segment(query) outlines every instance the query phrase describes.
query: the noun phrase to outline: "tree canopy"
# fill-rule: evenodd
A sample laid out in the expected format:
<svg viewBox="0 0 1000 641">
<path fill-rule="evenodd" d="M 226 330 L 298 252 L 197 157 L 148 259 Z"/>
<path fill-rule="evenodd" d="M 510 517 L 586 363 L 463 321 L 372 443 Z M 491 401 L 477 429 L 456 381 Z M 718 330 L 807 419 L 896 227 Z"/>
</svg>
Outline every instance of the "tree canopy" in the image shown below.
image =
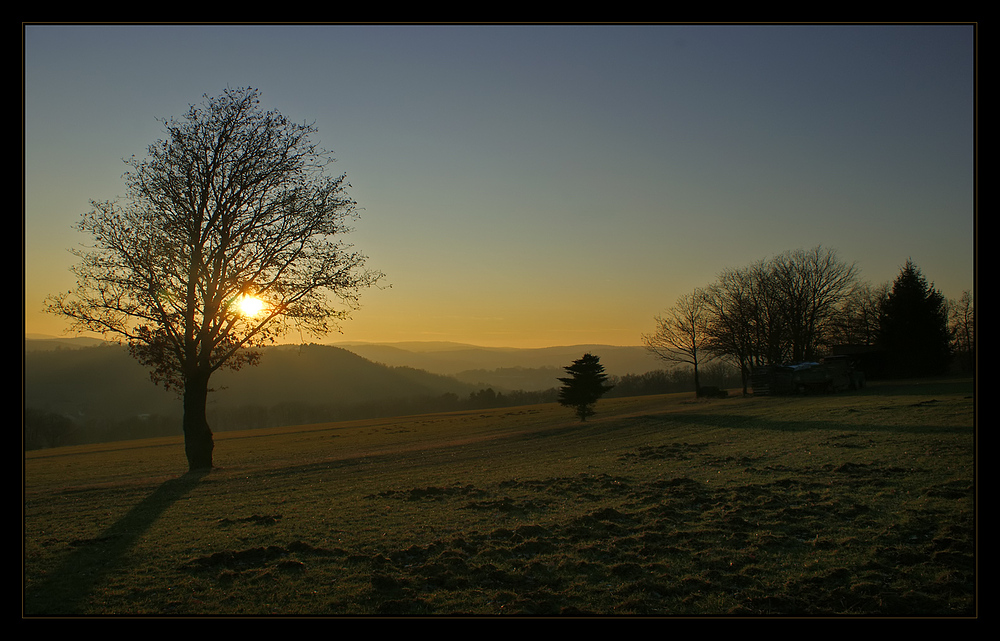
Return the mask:
<svg viewBox="0 0 1000 641">
<path fill-rule="evenodd" d="M 311 140 L 314 125 L 293 123 L 277 112 L 262 110 L 257 89 L 231 89 L 191 107 L 182 118 L 165 121 L 166 138 L 149 145 L 146 157 L 127 159 L 125 202 L 96 201 L 77 227 L 94 238 L 92 247 L 75 252 L 80 261 L 73 270 L 77 278 L 76 290 L 48 298 L 48 310 L 71 319 L 74 328 L 115 336 L 127 343 L 133 356 L 150 368 L 153 380 L 183 391 L 186 452 L 191 469 L 211 468 L 214 443 L 204 415 L 209 377 L 221 367 L 236 369 L 258 361 L 257 348 L 294 329 L 317 336 L 325 335 L 357 307 L 360 290 L 376 284 L 383 275 L 365 268 L 366 257 L 341 240 L 358 210 L 347 192 L 346 176 L 325 173 L 333 158 Z M 238 303 L 251 296 L 260 309 L 252 312 Z"/>
</svg>

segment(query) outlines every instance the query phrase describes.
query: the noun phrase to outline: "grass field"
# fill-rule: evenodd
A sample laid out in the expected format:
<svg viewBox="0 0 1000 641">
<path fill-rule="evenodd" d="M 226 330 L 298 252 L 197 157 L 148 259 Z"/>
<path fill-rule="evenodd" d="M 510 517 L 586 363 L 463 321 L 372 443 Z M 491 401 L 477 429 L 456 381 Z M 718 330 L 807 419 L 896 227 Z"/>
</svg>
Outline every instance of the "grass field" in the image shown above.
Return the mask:
<svg viewBox="0 0 1000 641">
<path fill-rule="evenodd" d="M 566 407 L 547 405 L 217 434 L 216 469 L 206 475 L 181 475 L 186 466 L 179 437 L 28 452 L 24 469 L 24 615 L 665 615 L 973 617 L 977 614 L 973 382 L 951 380 L 874 385 L 861 392 L 812 397 L 693 400 L 689 394 L 599 401 L 596 416 L 581 425 Z"/>
</svg>

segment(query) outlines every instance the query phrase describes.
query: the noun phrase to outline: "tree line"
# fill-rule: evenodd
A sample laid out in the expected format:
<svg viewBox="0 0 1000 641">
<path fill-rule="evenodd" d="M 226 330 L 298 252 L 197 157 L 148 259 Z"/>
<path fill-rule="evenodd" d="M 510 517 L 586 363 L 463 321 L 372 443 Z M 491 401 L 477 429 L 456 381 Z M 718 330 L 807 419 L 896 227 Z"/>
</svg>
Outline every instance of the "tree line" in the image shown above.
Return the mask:
<svg viewBox="0 0 1000 641">
<path fill-rule="evenodd" d="M 909 259 L 894 282 L 876 286 L 862 280 L 858 268 L 839 259 L 835 251 L 818 246 L 809 250 L 795 250 L 757 261 L 746 267 L 724 269 L 713 283 L 680 296 L 671 309 L 655 318 L 656 330 L 641 337 L 647 350 L 667 362 L 691 367 L 696 391 L 702 389 L 700 374 L 705 364 L 720 360 L 731 362 L 740 371 L 743 393 L 747 393 L 750 374 L 755 367 L 817 360 L 839 348 L 880 354 L 878 377 L 915 377 L 944 374 L 956 355 L 958 364 L 971 371 L 975 353 L 975 321 L 971 294 L 967 290 L 959 300 L 948 302 Z"/>
</svg>

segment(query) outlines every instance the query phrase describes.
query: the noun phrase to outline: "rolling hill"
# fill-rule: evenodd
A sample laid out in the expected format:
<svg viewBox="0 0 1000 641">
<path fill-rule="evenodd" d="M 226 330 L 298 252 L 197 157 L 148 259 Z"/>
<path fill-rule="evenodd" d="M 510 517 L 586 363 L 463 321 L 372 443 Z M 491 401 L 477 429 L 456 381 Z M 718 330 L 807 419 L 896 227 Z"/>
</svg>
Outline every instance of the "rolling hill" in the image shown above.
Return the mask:
<svg viewBox="0 0 1000 641">
<path fill-rule="evenodd" d="M 244 406 L 267 407 L 280 404 L 341 405 L 385 402 L 391 400 L 439 396 L 443 394 L 469 395 L 475 388 L 451 378 L 404 367 L 393 367 L 375 363 L 336 346 L 313 345 L 277 346 L 263 349 L 259 366 L 235 372 L 219 371 L 211 381 L 216 390 L 210 397 L 212 411 Z M 119 420 L 128 416 L 181 414 L 181 403 L 174 394 L 152 384 L 145 369 L 128 355 L 126 348 L 115 345 L 88 346 L 74 349 L 26 340 L 24 357 L 23 406 L 72 417 L 76 420 Z"/>
<path fill-rule="evenodd" d="M 520 389 L 530 391 L 546 389 L 560 385 L 555 379 L 565 374 L 561 369 L 588 352 L 599 356 L 609 375 L 639 374 L 664 368 L 664 363 L 649 354 L 642 346 L 579 345 L 529 349 L 481 347 L 456 343 L 428 342 L 384 343 L 336 343 L 336 345 L 370 360 L 392 366 L 405 366 L 454 377 L 460 381 L 479 386 L 487 385 L 503 390 Z"/>
<path fill-rule="evenodd" d="M 213 375 L 207 418 L 215 431 L 223 431 L 428 412 L 520 402 L 539 402 L 534 396 L 558 386 L 563 367 L 586 352 L 598 354 L 612 376 L 654 370 L 658 363 L 640 348 L 586 345 L 537 349 L 500 349 L 450 343 L 405 343 L 389 345 L 285 345 L 263 348 L 260 364 L 237 372 L 222 370 Z M 174 434 L 179 431 L 183 405 L 177 395 L 151 383 L 147 370 L 131 358 L 124 346 L 86 339 L 25 338 L 24 348 L 23 401 L 26 430 L 45 418 L 73 421 L 77 443 Z M 508 396 L 501 403 L 493 393 L 477 394 L 488 388 Z"/>
</svg>

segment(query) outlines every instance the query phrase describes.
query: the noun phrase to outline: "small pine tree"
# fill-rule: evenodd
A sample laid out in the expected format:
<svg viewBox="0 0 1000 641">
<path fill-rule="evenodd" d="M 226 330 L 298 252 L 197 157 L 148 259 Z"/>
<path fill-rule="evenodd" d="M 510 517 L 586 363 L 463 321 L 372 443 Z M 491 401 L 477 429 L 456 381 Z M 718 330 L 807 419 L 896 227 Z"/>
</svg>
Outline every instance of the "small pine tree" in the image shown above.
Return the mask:
<svg viewBox="0 0 1000 641">
<path fill-rule="evenodd" d="M 604 366 L 600 364 L 599 357 L 587 353 L 580 359 L 574 361 L 572 365 L 564 368 L 570 377 L 561 378 L 557 379 L 564 384 L 559 393 L 559 401 L 562 405 L 576 408 L 577 415 L 582 422 L 595 413 L 593 407 L 599 398 L 614 386 L 605 385 L 608 376 L 604 374 Z"/>
</svg>

